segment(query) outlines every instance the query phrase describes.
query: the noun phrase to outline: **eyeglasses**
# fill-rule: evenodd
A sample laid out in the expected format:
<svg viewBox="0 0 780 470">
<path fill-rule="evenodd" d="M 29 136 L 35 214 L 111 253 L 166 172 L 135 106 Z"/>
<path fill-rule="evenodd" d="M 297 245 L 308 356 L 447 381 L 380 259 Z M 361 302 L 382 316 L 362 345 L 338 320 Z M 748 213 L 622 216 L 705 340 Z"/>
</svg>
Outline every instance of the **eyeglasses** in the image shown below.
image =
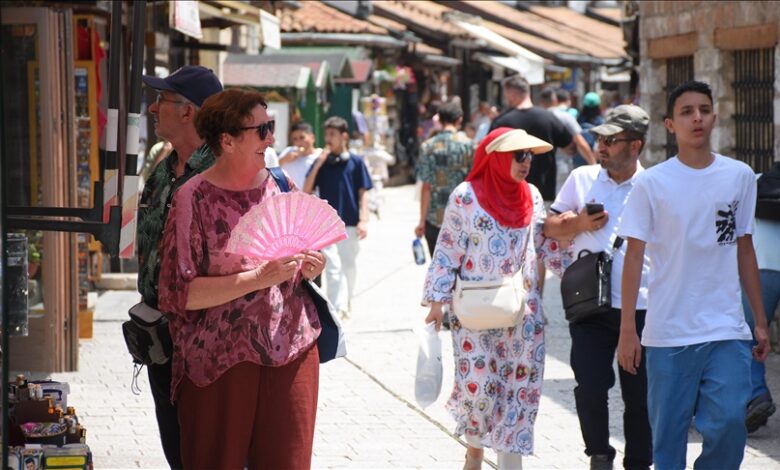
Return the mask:
<svg viewBox="0 0 780 470">
<path fill-rule="evenodd" d="M 533 158 L 534 154 L 532 151 L 528 150 L 522 150 L 514 153 L 513 157 L 514 159 L 517 163 L 521 163 L 527 160 L 529 160 Z"/>
<path fill-rule="evenodd" d="M 242 130 L 257 130 L 259 136 L 261 140 L 265 140 L 269 133 L 273 134 L 275 127 L 275 120 L 270 120 L 265 123 L 258 125 L 260 126 L 248 127 L 243 127 Z"/>
<path fill-rule="evenodd" d="M 614 136 L 609 136 L 607 137 L 603 136 L 599 136 L 597 140 L 599 144 L 604 146 L 608 148 L 615 144 L 615 143 L 620 142 L 637 140 L 639 139 L 625 138 L 618 138 Z"/>
<path fill-rule="evenodd" d="M 165 98 L 161 93 L 157 95 L 156 99 L 156 103 L 159 108 L 161 102 L 168 102 L 178 104 L 183 104 L 187 102 L 185 101 L 174 100 L 167 98 Z"/>
</svg>

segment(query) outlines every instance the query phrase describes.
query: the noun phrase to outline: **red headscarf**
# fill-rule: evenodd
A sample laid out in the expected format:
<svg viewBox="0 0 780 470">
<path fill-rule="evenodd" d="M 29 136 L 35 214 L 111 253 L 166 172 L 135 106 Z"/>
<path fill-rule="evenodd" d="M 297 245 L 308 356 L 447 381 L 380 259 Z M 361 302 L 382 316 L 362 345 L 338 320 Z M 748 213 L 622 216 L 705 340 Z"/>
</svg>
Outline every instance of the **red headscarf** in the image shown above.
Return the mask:
<svg viewBox="0 0 780 470">
<path fill-rule="evenodd" d="M 514 152 L 495 152 L 486 153 L 486 147 L 499 136 L 514 129 L 506 127 L 501 127 L 490 132 L 480 143 L 475 152 L 474 164 L 465 181 L 470 181 L 480 205 L 484 209 L 501 225 L 513 228 L 529 226 L 533 212 L 533 202 L 528 184 L 525 180 L 518 182 L 511 177 L 510 171 Z"/>
</svg>

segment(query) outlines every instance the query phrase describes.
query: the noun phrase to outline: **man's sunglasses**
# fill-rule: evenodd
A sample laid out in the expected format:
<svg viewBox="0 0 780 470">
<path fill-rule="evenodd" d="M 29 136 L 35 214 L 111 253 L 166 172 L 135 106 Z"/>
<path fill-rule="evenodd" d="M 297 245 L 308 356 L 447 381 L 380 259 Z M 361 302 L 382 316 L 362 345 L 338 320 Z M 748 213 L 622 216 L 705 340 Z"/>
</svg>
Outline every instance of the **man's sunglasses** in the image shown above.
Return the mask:
<svg viewBox="0 0 780 470">
<path fill-rule="evenodd" d="M 273 134 L 275 127 L 275 120 L 270 120 L 258 126 L 250 127 L 243 127 L 242 130 L 257 130 L 259 136 L 261 140 L 265 140 L 269 133 Z"/>
<path fill-rule="evenodd" d="M 528 150 L 522 150 L 520 151 L 514 152 L 513 158 L 517 163 L 521 163 L 527 160 L 529 160 L 533 158 L 534 154 L 532 151 Z"/>
<path fill-rule="evenodd" d="M 623 142 L 632 141 L 638 139 L 626 138 L 618 138 L 614 136 L 599 136 L 597 140 L 599 144 L 604 146 L 608 148 L 618 142 Z"/>
</svg>

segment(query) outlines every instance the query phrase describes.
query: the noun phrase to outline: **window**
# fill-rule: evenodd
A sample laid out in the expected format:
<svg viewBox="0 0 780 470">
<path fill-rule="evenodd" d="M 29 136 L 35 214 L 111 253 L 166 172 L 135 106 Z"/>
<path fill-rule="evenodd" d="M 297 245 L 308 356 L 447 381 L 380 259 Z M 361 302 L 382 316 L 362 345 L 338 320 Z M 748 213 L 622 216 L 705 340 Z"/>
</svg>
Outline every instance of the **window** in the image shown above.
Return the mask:
<svg viewBox="0 0 780 470">
<path fill-rule="evenodd" d="M 734 52 L 734 72 L 735 113 L 733 117 L 735 124 L 735 152 L 737 158 L 751 166 L 756 173 L 768 171 L 774 159 L 774 115 L 773 111 L 774 89 L 774 48 L 739 50 Z"/>
<path fill-rule="evenodd" d="M 679 85 L 683 83 L 694 79 L 694 74 L 693 55 L 667 59 L 667 68 L 666 85 L 665 89 L 666 93 L 667 101 L 673 90 Z M 665 144 L 667 158 L 677 155 L 678 149 L 675 136 L 667 131 L 666 146 Z"/>
</svg>

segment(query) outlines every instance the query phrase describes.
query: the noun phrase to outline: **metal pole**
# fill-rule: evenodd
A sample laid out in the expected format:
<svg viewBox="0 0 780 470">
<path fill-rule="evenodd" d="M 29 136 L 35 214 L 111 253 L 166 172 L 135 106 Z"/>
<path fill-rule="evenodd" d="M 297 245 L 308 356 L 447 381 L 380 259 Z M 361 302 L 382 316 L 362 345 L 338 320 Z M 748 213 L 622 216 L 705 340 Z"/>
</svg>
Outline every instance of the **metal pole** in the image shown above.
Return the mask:
<svg viewBox="0 0 780 470">
<path fill-rule="evenodd" d="M 2 327 L 0 333 L 1 340 L 0 345 L 0 365 L 1 369 L 0 380 L 2 387 L 0 402 L 2 409 L 0 413 L 0 435 L 0 468 L 8 468 L 8 439 L 9 431 L 8 427 L 9 419 L 8 383 L 9 361 L 8 355 L 9 337 L 8 327 L 9 321 L 8 306 L 9 308 L 8 287 L 9 279 L 3 274 L 0 278 L 0 291 L 2 295 L 2 303 L 0 307 L 0 320 Z M 6 215 L 6 172 L 7 162 L 5 158 L 5 141 L 3 131 L 3 126 L 0 125 L 0 267 L 4 274 L 7 270 L 7 261 L 5 240 L 8 227 Z M 0 80 L 0 116 L 3 111 L 3 100 L 2 83 Z M 4 50 L 2 42 L 3 35 L 0 35 L 0 50 Z M 3 7 L 0 5 L 0 24 L 2 24 L 2 15 Z"/>
<path fill-rule="evenodd" d="M 142 75 L 145 28 L 146 1 L 135 1 L 133 5 L 132 45 L 130 85 L 130 96 L 127 119 L 126 147 L 123 186 L 121 195 L 122 205 L 122 216 L 119 252 L 121 258 L 133 258 L 135 250 L 135 243 L 139 186 L 139 178 L 137 174 L 138 165 L 141 95 L 141 73 Z"/>
<path fill-rule="evenodd" d="M 121 1 L 116 0 L 112 2 L 109 50 L 109 87 L 107 116 L 104 176 L 103 222 L 108 224 L 110 216 L 110 207 L 119 205 L 118 196 L 118 182 L 119 176 L 118 167 L 117 144 L 119 118 L 120 86 L 122 39 L 122 11 L 123 5 Z M 109 253 L 118 253 L 118 247 L 106 247 Z"/>
</svg>

